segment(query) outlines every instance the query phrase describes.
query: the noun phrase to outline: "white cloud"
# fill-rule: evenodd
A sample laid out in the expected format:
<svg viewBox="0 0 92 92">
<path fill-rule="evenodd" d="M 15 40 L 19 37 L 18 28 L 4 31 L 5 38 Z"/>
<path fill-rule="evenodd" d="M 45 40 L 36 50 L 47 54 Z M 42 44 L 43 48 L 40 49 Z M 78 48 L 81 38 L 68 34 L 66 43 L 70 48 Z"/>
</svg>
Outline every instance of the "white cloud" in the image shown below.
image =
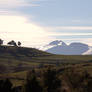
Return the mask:
<svg viewBox="0 0 92 92">
<path fill-rule="evenodd" d="M 71 43 L 76 42 L 80 42 L 85 44 L 89 44 L 87 45 L 92 46 L 92 38 L 73 38 L 75 39 L 69 38 L 67 39 L 65 38 L 61 39 L 55 39 L 57 40 L 61 40 L 65 42 L 67 42 L 65 43 L 69 45 Z"/>
<path fill-rule="evenodd" d="M 68 41 L 69 43 L 74 42 L 79 42 L 87 44 L 90 46 L 92 46 L 92 38 L 86 38 L 84 39 L 80 38 L 76 38 L 74 39 L 62 39 L 65 41 L 69 40 Z"/>
<path fill-rule="evenodd" d="M 51 36 L 85 36 L 92 35 L 92 33 L 70 33 L 66 32 L 68 33 L 62 33 L 55 32 L 48 34 Z"/>
<path fill-rule="evenodd" d="M 37 46 L 42 45 L 46 43 L 52 39 L 48 36 L 49 33 L 45 30 L 46 29 L 42 27 L 32 23 L 32 22 L 29 23 L 25 17 L 17 16 L 6 16 L 2 15 L 1 17 L 0 15 L 0 38 L 5 39 L 3 40 L 8 41 L 14 39 L 16 41 L 20 40 L 20 41 L 24 42 L 24 45 L 27 46 Z"/>
<path fill-rule="evenodd" d="M 56 40 L 60 40 L 64 41 L 69 44 L 69 43 L 74 42 L 78 42 L 85 43 L 91 46 L 92 46 L 92 38 L 89 37 L 92 35 L 92 26 L 58 26 L 56 27 L 46 27 L 47 30 L 51 32 L 50 33 L 49 36 L 53 36 L 51 37 L 58 39 Z M 67 36 L 70 36 L 71 38 L 67 38 Z M 72 36 L 74 37 L 75 35 L 75 38 L 72 38 Z M 84 36 L 82 39 L 81 36 Z M 59 36 L 59 38 L 56 37 Z M 88 33 L 89 32 L 91 33 Z"/>
<path fill-rule="evenodd" d="M 17 7 L 26 6 L 40 6 L 37 4 L 33 4 L 33 1 L 29 2 L 25 0 L 0 0 L 0 9 L 4 9 Z"/>
<path fill-rule="evenodd" d="M 92 26 L 58 26 L 56 27 L 47 27 L 48 30 L 92 30 Z"/>
<path fill-rule="evenodd" d="M 83 42 L 89 45 L 90 46 L 92 46 L 92 38 L 88 38 L 84 39 L 80 39 L 80 42 Z"/>
<path fill-rule="evenodd" d="M 52 31 L 51 33 L 50 29 L 40 26 L 31 22 L 28 22 L 28 19 L 26 17 L 18 16 L 1 15 L 0 18 L 0 38 L 4 39 L 7 42 L 13 39 L 16 41 L 20 40 L 21 41 L 22 41 L 24 46 L 39 46 L 44 45 L 53 40 L 56 40 L 55 36 L 64 36 L 68 35 L 66 36 L 71 35 L 69 36 L 76 35 L 92 35 L 92 33 L 62 33 L 62 32 L 60 33 Z M 80 39 L 82 38 L 76 38 L 72 39 L 60 39 L 66 42 L 75 42 L 77 41 L 89 44 L 90 45 L 92 45 L 92 38 Z M 91 27 L 78 27 L 77 29 L 80 29 L 82 30 L 86 28 L 87 29 L 91 30 Z M 73 29 L 76 29 L 76 28 L 75 26 Z M 55 30 L 54 27 L 53 29 Z M 71 28 L 70 26 L 69 28 Z"/>
</svg>

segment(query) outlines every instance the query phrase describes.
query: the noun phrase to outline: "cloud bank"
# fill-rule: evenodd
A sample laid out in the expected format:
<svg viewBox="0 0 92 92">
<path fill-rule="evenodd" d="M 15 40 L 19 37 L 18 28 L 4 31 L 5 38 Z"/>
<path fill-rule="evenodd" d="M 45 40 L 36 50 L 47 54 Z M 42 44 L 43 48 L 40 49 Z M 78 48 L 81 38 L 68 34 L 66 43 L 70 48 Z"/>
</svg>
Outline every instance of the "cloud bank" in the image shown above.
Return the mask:
<svg viewBox="0 0 92 92">
<path fill-rule="evenodd" d="M 27 0 L 0 0 L 0 7 L 3 8 L 12 8 L 24 6 L 40 6 L 36 4 L 34 4 L 32 3 L 36 1 L 31 0 L 29 3 Z"/>
<path fill-rule="evenodd" d="M 32 22 L 29 23 L 27 19 L 25 17 L 17 16 L 0 16 L 0 38 L 5 39 L 3 40 L 8 41 L 14 39 L 15 41 L 19 41 L 18 40 L 23 42 L 24 46 L 37 46 L 47 43 L 49 40 L 50 42 L 50 37 L 47 35 L 49 34 L 44 28 L 32 23 Z"/>
<path fill-rule="evenodd" d="M 46 10 L 47 12 L 47 13 L 43 10 L 46 9 L 50 8 L 50 6 L 45 7 L 44 9 L 44 6 L 42 11 L 41 12 L 41 7 L 38 9 L 38 6 L 40 6 L 40 2 L 42 1 L 46 1 L 48 2 L 50 0 L 0 0 L 0 38 L 4 39 L 6 42 L 13 39 L 17 41 L 19 40 L 24 42 L 24 46 L 39 46 L 48 43 L 50 41 L 59 39 L 68 42 L 73 42 L 77 41 L 87 43 L 90 45 L 92 45 L 92 37 L 91 39 L 92 33 L 92 26 L 86 26 L 88 25 L 82 26 L 83 25 L 77 26 L 59 26 L 58 27 L 58 23 L 56 24 L 57 26 L 45 27 L 38 25 L 41 21 L 42 20 L 48 20 L 48 22 L 54 22 L 52 21 L 51 21 L 46 14 L 49 13 L 51 13 L 50 11 Z M 71 18 L 73 24 L 74 23 L 79 23 L 83 21 L 77 20 L 72 20 Z M 31 16 L 35 17 L 40 20 L 40 21 L 35 20 L 31 20 Z M 46 17 L 42 14 L 42 16 L 41 17 L 41 13 L 45 13 Z M 55 18 L 51 16 L 50 14 L 50 18 Z M 33 7 L 37 7 L 37 8 L 34 9 Z M 33 9 L 31 13 L 30 10 L 32 9 Z M 62 21 L 65 23 L 67 24 L 67 22 Z M 55 16 L 56 20 L 58 19 Z M 52 7 L 52 8 L 56 8 L 54 7 Z M 54 19 L 52 20 L 56 21 Z M 41 19 L 42 18 L 43 18 L 45 19 Z M 46 5 L 45 3 L 44 5 Z M 26 11 L 27 9 L 27 13 Z M 37 22 L 38 24 L 36 24 Z M 22 9 L 24 10 L 21 10 Z M 37 14 L 39 15 L 36 15 Z"/>
</svg>

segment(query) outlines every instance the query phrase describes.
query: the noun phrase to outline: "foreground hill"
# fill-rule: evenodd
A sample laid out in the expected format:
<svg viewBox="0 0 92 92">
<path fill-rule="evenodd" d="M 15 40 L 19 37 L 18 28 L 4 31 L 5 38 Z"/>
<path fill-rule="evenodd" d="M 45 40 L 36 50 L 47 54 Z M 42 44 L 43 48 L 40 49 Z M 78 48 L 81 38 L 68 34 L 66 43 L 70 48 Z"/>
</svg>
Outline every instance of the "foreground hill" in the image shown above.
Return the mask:
<svg viewBox="0 0 92 92">
<path fill-rule="evenodd" d="M 25 69 L 31 67 L 29 66 L 33 67 L 37 65 L 38 63 L 37 64 L 33 58 L 42 57 L 46 57 L 52 55 L 43 51 L 38 50 L 34 48 L 19 47 L 11 46 L 0 46 L 0 70 L 1 72 L 8 71 L 6 72 L 11 72 L 11 70 L 15 70 L 13 71 L 20 70 L 27 70 Z M 15 69 L 18 68 L 20 69 Z"/>
<path fill-rule="evenodd" d="M 92 56 L 84 56 L 74 55 L 76 56 L 69 55 L 65 56 L 67 55 L 56 55 L 52 54 L 42 51 L 32 48 L 19 47 L 7 46 L 0 46 L 0 73 L 18 72 L 23 71 L 30 70 L 30 69 L 43 67 L 45 65 L 54 65 L 69 64 L 74 64 L 79 63 L 92 62 Z"/>
<path fill-rule="evenodd" d="M 56 71 L 57 69 L 60 76 L 60 79 L 62 75 L 60 74 L 64 74 L 67 69 L 67 71 L 72 68 L 77 69 L 77 71 L 81 73 L 81 72 L 86 71 L 90 73 L 91 76 L 92 74 L 92 56 L 90 55 L 83 55 L 85 56 L 79 55 L 56 55 L 52 54 L 42 51 L 32 48 L 19 47 L 7 46 L 0 46 L 0 79 L 6 79 L 6 78 L 10 79 L 13 84 L 13 86 L 21 86 L 25 81 L 28 71 L 35 69 L 37 73 L 38 76 L 40 76 L 39 74 L 43 71 L 44 73 L 44 69 L 46 69 L 48 65 L 54 68 L 56 68 Z M 65 88 L 68 87 L 67 83 L 69 83 L 65 76 L 63 76 L 63 77 L 65 81 L 63 81 Z M 76 79 L 74 79 L 75 77 L 73 76 L 74 81 L 74 83 Z M 72 78 L 71 74 L 70 75 Z M 80 91 L 75 91 L 78 92 Z"/>
<path fill-rule="evenodd" d="M 6 58 L 10 59 L 8 58 L 13 59 L 11 58 L 16 59 L 20 59 L 25 60 L 25 58 L 28 59 L 28 58 L 37 57 L 46 56 L 50 55 L 50 54 L 43 51 L 38 50 L 34 48 L 18 47 L 16 46 L 0 46 L 0 57 L 2 58 Z"/>
</svg>

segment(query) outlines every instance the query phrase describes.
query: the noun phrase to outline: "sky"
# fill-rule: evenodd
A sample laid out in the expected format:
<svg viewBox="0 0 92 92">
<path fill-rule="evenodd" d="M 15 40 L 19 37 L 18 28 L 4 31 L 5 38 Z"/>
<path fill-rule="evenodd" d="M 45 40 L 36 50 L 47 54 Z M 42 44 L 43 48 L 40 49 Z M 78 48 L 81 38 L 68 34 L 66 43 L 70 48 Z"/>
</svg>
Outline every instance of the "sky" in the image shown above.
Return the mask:
<svg viewBox="0 0 92 92">
<path fill-rule="evenodd" d="M 72 42 L 80 42 L 85 43 L 91 46 L 92 46 L 92 0 L 0 0 L 0 38 L 4 40 L 4 44 L 7 44 L 8 41 L 13 40 L 17 41 L 21 41 L 23 46 L 34 47 L 39 47 L 49 43 L 51 41 L 57 40 L 61 40 L 67 43 L 68 44 Z"/>
</svg>

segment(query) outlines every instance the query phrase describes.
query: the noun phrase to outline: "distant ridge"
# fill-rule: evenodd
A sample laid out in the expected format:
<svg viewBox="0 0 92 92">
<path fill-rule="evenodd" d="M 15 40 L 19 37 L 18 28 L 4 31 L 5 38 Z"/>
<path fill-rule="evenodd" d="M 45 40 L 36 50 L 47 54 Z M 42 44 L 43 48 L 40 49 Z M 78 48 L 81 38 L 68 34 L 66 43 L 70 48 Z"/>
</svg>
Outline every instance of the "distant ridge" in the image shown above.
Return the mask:
<svg viewBox="0 0 92 92">
<path fill-rule="evenodd" d="M 53 54 L 67 55 L 88 55 L 92 54 L 92 47 L 90 50 L 90 47 L 86 44 L 78 42 L 75 42 L 68 45 L 64 42 L 60 40 L 57 40 L 50 42 L 48 45 L 44 46 L 45 51 Z"/>
</svg>

